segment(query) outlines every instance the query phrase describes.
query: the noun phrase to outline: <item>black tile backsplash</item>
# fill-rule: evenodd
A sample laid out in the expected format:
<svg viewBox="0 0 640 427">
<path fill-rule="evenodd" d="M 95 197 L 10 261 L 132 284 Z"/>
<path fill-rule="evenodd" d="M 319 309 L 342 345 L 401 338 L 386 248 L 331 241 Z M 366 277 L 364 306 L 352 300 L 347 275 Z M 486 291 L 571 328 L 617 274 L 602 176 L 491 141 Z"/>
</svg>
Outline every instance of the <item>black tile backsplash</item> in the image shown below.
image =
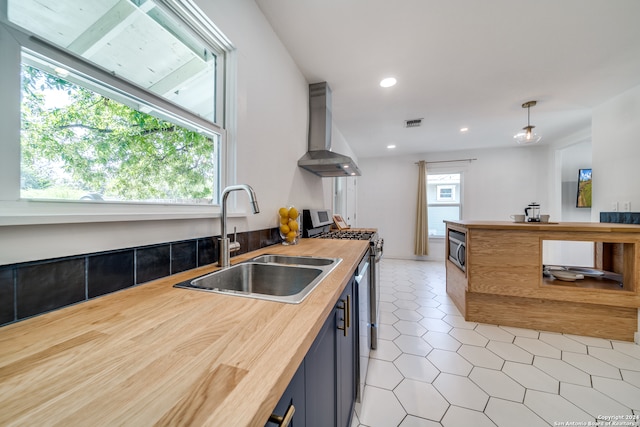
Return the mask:
<svg viewBox="0 0 640 427">
<path fill-rule="evenodd" d="M 163 245 L 140 248 L 136 250 L 136 283 L 142 283 L 171 275 L 170 264 L 170 244 Z"/>
<path fill-rule="evenodd" d="M 216 236 L 135 248 L 18 264 L 0 266 L 0 325 L 6 324 L 82 301 L 197 267 L 217 262 L 218 254 L 218 241 Z M 241 245 L 241 253 L 245 253 L 281 242 L 277 228 L 247 232 L 238 233 L 237 238 Z"/>
<path fill-rule="evenodd" d="M 4 268 L 0 270 L 0 324 L 8 323 L 15 319 L 15 301 L 14 268 Z"/>
<path fill-rule="evenodd" d="M 248 248 L 247 252 L 260 248 L 261 235 L 260 231 L 256 233 L 246 233 L 247 237 L 247 248 Z"/>
<path fill-rule="evenodd" d="M 640 212 L 600 212 L 600 222 L 609 223 L 639 224 L 640 224 Z"/>
<path fill-rule="evenodd" d="M 241 233 L 236 235 L 237 239 L 237 240 L 240 244 L 240 249 L 234 254 L 237 255 L 247 253 L 251 251 L 248 245 L 248 233 Z M 233 235 L 231 238 L 232 242 L 233 240 Z"/>
<path fill-rule="evenodd" d="M 185 242 L 171 243 L 171 274 L 175 274 L 184 271 L 195 268 L 197 265 L 197 241 L 189 241 Z"/>
<path fill-rule="evenodd" d="M 255 249 L 258 249 L 263 247 L 270 246 L 276 244 L 281 243 L 281 240 L 279 232 L 279 228 L 273 228 L 271 229 L 260 230 L 260 236 L 259 247 Z"/>
<path fill-rule="evenodd" d="M 123 289 L 134 285 L 134 249 L 128 250 L 88 256 L 88 269 L 87 273 L 88 291 L 88 298 L 92 298 Z"/>
<path fill-rule="evenodd" d="M 21 319 L 56 309 L 68 305 L 82 301 L 86 299 L 85 286 L 85 258 L 72 258 L 31 265 L 17 269 L 16 283 L 17 319 Z"/>
<path fill-rule="evenodd" d="M 217 247 L 217 243 L 214 244 L 214 240 L 217 242 L 217 238 L 204 238 L 202 239 L 198 239 L 197 243 L 198 247 L 198 266 L 203 265 L 211 264 L 217 261 L 218 255 Z"/>
</svg>

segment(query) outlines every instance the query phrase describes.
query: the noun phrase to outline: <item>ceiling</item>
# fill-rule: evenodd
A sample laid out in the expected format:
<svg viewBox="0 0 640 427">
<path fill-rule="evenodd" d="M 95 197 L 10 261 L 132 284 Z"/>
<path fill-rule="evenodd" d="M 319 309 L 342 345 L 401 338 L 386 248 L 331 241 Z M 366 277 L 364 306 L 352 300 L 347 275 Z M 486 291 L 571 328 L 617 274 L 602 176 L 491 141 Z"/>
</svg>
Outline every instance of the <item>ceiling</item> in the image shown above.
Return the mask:
<svg viewBox="0 0 640 427">
<path fill-rule="evenodd" d="M 333 120 L 358 158 L 468 149 L 515 146 L 513 136 L 527 124 L 527 110 L 521 106 L 525 101 L 538 100 L 537 106 L 531 108 L 531 123 L 543 137 L 540 144 L 548 144 L 590 127 L 591 109 L 640 83 L 640 0 L 395 0 L 255 0 L 309 83 L 327 81 L 333 91 Z M 380 79 L 394 76 L 399 83 L 385 90 L 379 86 Z M 421 127 L 404 128 L 404 120 L 423 118 Z M 386 149 L 388 144 L 396 144 L 395 150 Z M 462 127 L 470 128 L 466 133 L 459 132 Z"/>
</svg>

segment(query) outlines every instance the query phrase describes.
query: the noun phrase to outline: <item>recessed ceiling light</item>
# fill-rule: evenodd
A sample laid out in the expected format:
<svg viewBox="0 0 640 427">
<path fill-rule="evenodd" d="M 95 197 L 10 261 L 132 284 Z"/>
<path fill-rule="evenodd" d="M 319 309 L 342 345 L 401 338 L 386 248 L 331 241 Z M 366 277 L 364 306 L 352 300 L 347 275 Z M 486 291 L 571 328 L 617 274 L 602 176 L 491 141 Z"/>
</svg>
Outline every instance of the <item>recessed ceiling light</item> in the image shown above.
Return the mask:
<svg viewBox="0 0 640 427">
<path fill-rule="evenodd" d="M 460 128 L 460 132 L 463 133 L 468 132 L 469 128 L 465 127 L 461 127 L 463 128 Z"/>
<path fill-rule="evenodd" d="M 390 144 L 389 146 L 388 144 L 386 148 L 389 149 L 395 149 L 396 147 L 396 145 L 394 144 Z"/>
<path fill-rule="evenodd" d="M 385 88 L 394 86 L 397 82 L 397 81 L 395 78 L 391 77 L 387 78 L 386 78 L 380 81 L 380 86 Z"/>
</svg>

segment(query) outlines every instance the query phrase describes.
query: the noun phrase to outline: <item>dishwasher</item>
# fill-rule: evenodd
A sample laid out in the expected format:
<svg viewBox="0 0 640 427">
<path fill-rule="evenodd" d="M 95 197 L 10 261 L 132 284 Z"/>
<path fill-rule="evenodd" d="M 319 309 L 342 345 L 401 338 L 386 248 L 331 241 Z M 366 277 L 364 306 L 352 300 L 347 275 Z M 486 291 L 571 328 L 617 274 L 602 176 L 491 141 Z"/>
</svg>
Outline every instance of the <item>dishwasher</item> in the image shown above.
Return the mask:
<svg viewBox="0 0 640 427">
<path fill-rule="evenodd" d="M 357 267 L 355 280 L 356 282 L 355 290 L 358 303 L 357 319 L 358 331 L 358 352 L 356 372 L 358 385 L 356 398 L 359 403 L 362 400 L 368 367 L 371 345 L 371 330 L 370 301 L 369 252 L 363 258 Z"/>
</svg>

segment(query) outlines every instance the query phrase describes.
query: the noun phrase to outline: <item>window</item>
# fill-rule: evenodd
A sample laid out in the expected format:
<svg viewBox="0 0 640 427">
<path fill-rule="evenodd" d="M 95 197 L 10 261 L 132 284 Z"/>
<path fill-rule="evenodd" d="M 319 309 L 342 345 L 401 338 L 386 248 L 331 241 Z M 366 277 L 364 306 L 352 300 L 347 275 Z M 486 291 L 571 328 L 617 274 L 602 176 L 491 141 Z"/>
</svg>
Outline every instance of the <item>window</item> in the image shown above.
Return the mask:
<svg viewBox="0 0 640 427">
<path fill-rule="evenodd" d="M 436 185 L 436 200 L 439 202 L 451 202 L 455 201 L 455 191 L 456 185 L 446 184 L 448 185 Z"/>
<path fill-rule="evenodd" d="M 461 173 L 451 173 L 449 174 L 428 174 L 427 179 L 428 224 L 430 237 L 445 237 L 445 228 L 444 220 L 459 220 L 461 217 L 461 202 L 460 198 L 461 190 Z"/>
<path fill-rule="evenodd" d="M 200 11 L 187 0 L 107 0 L 103 1 L 65 0 L 0 0 L 6 11 L 9 23 L 7 29 L 20 46 L 21 93 L 20 166 L 19 197 L 23 199 L 161 203 L 166 204 L 215 204 L 221 184 L 222 154 L 224 150 L 224 81 L 226 58 L 230 45 Z M 15 64 L 3 63 L 0 67 L 14 67 Z"/>
<path fill-rule="evenodd" d="M 22 68 L 23 84 L 22 96 L 21 157 L 21 198 L 152 202 L 171 203 L 212 203 L 217 180 L 219 135 L 202 128 L 191 129 L 172 116 L 166 119 L 151 106 L 137 103 L 128 98 L 112 94 L 108 97 L 87 87 L 96 85 L 83 84 L 80 77 L 28 54 L 23 54 Z M 107 93 L 108 89 L 100 87 L 100 92 Z M 45 71 L 54 68 L 56 74 Z M 124 102 L 117 102 L 115 98 L 123 98 Z"/>
</svg>

